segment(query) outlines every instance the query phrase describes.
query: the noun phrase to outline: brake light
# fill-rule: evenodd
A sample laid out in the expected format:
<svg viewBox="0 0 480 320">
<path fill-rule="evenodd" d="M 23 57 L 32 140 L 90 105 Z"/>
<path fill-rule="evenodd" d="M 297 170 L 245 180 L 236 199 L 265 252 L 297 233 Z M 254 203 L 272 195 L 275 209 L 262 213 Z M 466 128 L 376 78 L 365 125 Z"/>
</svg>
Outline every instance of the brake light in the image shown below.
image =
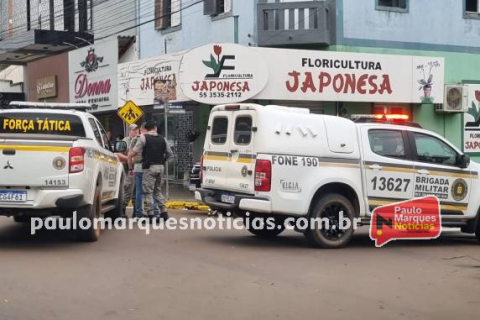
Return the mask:
<svg viewBox="0 0 480 320">
<path fill-rule="evenodd" d="M 200 170 L 199 175 L 200 183 L 203 184 L 203 165 L 204 157 L 202 154 L 200 164 Z"/>
<path fill-rule="evenodd" d="M 268 192 L 271 190 L 271 162 L 268 160 L 256 160 L 255 171 L 255 191 Z"/>
<path fill-rule="evenodd" d="M 69 173 L 76 173 L 81 172 L 83 171 L 85 166 L 84 159 L 85 149 L 80 147 L 75 147 L 70 149 L 69 154 Z"/>
</svg>

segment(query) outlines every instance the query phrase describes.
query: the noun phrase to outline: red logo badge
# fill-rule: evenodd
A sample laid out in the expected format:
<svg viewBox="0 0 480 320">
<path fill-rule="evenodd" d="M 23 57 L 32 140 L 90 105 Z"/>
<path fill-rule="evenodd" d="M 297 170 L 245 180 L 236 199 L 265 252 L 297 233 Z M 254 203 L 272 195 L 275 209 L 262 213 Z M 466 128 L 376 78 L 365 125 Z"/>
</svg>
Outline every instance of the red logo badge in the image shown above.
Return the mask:
<svg viewBox="0 0 480 320">
<path fill-rule="evenodd" d="M 441 233 L 441 224 L 440 205 L 437 197 L 430 196 L 428 197 L 420 198 L 379 207 L 374 210 L 372 215 L 369 234 L 371 239 L 375 241 L 376 247 L 381 247 L 392 240 L 403 239 L 435 239 L 439 237 Z"/>
</svg>

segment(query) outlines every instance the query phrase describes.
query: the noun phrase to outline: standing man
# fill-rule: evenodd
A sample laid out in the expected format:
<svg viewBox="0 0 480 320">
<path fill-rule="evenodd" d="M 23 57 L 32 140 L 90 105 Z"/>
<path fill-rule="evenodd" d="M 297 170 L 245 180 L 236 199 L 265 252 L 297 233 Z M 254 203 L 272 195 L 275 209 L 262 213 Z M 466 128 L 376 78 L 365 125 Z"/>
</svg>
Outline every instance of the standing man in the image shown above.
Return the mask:
<svg viewBox="0 0 480 320">
<path fill-rule="evenodd" d="M 135 185 L 133 176 L 129 174 L 126 174 L 124 185 L 122 205 L 123 218 L 126 216 L 126 208 L 128 204 L 131 200 L 135 201 L 134 196 L 133 198 Z M 127 143 L 127 150 L 129 150 L 133 140 L 137 137 L 139 133 L 139 129 L 136 124 L 132 124 L 127 128 L 129 129 L 128 136 L 122 140 Z M 117 156 L 123 164 L 125 172 L 128 173 L 128 157 L 127 153 L 117 153 Z"/>
<path fill-rule="evenodd" d="M 165 164 L 173 155 L 172 151 L 165 138 L 157 133 L 157 123 L 152 120 L 146 122 L 145 127 L 147 133 L 139 138 L 133 149 L 128 156 L 132 158 L 139 154 L 142 154 L 142 166 L 144 170 L 142 185 L 143 198 L 145 203 L 145 209 L 147 216 L 167 220 L 168 216 L 165 200 L 161 192 L 161 183 L 165 169 Z M 153 213 L 158 209 L 160 213 L 158 216 Z"/>
</svg>

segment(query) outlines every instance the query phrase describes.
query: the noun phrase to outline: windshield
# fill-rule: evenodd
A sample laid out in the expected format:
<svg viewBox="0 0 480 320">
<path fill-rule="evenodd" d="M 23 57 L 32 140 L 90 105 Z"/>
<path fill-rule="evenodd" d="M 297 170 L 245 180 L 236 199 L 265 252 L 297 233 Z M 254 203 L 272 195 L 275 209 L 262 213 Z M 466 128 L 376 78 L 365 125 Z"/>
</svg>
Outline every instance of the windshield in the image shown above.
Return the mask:
<svg viewBox="0 0 480 320">
<path fill-rule="evenodd" d="M 12 113 L 0 113 L 0 134 L 39 134 L 56 135 L 82 137 L 86 136 L 84 127 L 82 121 L 78 116 L 67 114 L 37 113 Z"/>
</svg>

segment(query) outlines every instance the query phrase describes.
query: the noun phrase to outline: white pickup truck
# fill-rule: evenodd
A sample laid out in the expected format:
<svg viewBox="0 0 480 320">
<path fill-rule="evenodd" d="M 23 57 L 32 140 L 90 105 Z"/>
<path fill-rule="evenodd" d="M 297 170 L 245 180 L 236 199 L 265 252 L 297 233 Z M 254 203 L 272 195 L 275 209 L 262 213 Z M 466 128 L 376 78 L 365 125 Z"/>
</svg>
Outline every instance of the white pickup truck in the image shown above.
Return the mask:
<svg viewBox="0 0 480 320">
<path fill-rule="evenodd" d="M 196 190 L 195 196 L 215 210 L 232 212 L 242 215 L 246 213 L 275 218 L 278 224 L 276 228 L 260 230 L 249 229 L 252 233 L 263 236 L 274 236 L 284 231 L 283 222 L 287 217 L 326 218 L 338 224 L 339 213 L 352 219 L 359 218 L 368 225 L 374 207 L 418 197 L 433 195 L 439 198 L 441 206 L 442 225 L 461 228 L 465 233 L 475 233 L 480 240 L 479 210 L 480 206 L 480 166 L 439 135 L 408 124 L 401 125 L 386 121 L 367 123 L 358 123 L 339 117 L 309 114 L 309 109 L 247 104 L 217 106 L 212 109 L 208 125 L 202 165 L 202 187 Z M 312 245 L 330 248 L 344 247 L 353 236 L 353 229 L 341 230 L 333 222 L 330 229 L 309 229 L 304 233 Z"/>
<path fill-rule="evenodd" d="M 90 106 L 74 104 L 49 104 L 12 102 L 9 109 L 0 110 L 0 216 L 12 216 L 18 222 L 29 222 L 32 217 L 43 217 L 54 216 L 71 217 L 75 210 L 79 219 L 86 218 L 91 220 L 107 213 L 114 219 L 122 214 L 121 201 L 123 194 L 123 184 L 124 174 L 123 169 L 107 140 L 105 131 L 97 119 L 85 111 Z M 100 235 L 100 229 L 92 223 L 90 229 L 77 231 L 78 239 L 84 241 L 96 241 Z"/>
</svg>

